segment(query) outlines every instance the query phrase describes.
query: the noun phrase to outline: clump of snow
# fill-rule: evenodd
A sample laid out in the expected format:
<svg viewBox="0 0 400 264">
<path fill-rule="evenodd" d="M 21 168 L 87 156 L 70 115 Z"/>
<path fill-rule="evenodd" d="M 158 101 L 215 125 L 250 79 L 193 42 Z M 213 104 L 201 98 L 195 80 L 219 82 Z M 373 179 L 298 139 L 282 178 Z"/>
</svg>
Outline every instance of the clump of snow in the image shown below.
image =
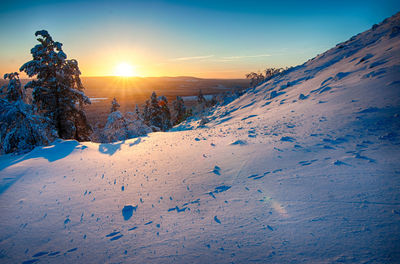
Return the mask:
<svg viewBox="0 0 400 264">
<path fill-rule="evenodd" d="M 102 142 L 114 142 L 128 139 L 133 138 L 140 136 L 146 135 L 148 133 L 152 132 L 152 129 L 146 125 L 145 125 L 143 121 L 139 119 L 134 119 L 131 117 L 135 114 L 129 113 L 125 116 L 119 111 L 114 111 L 108 116 L 106 125 L 101 133 L 100 140 Z"/>
</svg>

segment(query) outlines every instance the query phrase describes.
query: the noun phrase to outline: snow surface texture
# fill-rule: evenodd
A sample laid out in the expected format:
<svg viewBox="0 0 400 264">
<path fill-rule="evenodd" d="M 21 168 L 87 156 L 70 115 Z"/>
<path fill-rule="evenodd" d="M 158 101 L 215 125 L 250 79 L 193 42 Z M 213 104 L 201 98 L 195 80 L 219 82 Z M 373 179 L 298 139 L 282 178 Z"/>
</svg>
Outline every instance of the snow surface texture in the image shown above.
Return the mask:
<svg viewBox="0 0 400 264">
<path fill-rule="evenodd" d="M 196 126 L 200 120 L 175 128 L 173 132 L 159 132 L 143 137 L 110 144 L 80 143 L 73 141 L 59 141 L 50 146 L 37 148 L 23 156 L 0 156 L 0 263 L 36 262 L 75 263 L 266 263 L 333 263 L 337 262 L 378 263 L 398 262 L 400 258 L 400 134 L 400 42 L 398 14 L 370 30 L 358 35 L 298 67 L 253 89 L 226 106 L 218 108 L 207 118 L 211 121 L 196 129 L 184 130 Z"/>
</svg>

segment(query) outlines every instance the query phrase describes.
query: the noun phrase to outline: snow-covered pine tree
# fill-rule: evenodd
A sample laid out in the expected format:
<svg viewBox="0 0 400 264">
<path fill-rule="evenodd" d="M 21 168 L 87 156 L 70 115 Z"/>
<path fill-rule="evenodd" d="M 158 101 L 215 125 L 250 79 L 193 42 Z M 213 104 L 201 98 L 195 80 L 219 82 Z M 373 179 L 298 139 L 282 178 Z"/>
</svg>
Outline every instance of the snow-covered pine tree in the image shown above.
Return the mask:
<svg viewBox="0 0 400 264">
<path fill-rule="evenodd" d="M 148 100 L 146 100 L 145 105 L 143 111 L 143 118 L 144 122 L 148 125 L 150 125 L 150 101 Z"/>
<path fill-rule="evenodd" d="M 160 129 L 163 131 L 167 131 L 168 130 L 172 127 L 171 122 L 171 114 L 168 105 L 168 101 L 166 97 L 165 96 L 161 96 L 159 100 L 159 103 L 161 115 L 161 119 L 162 121 Z"/>
<path fill-rule="evenodd" d="M 110 113 L 117 111 L 118 111 L 118 110 L 120 107 L 119 103 L 118 103 L 116 98 L 114 97 L 112 102 L 111 105 Z"/>
<path fill-rule="evenodd" d="M 197 97 L 197 101 L 199 105 L 205 104 L 206 102 L 206 100 L 203 94 L 201 89 L 200 88 L 199 93 Z"/>
<path fill-rule="evenodd" d="M 180 123 L 186 118 L 187 114 L 186 108 L 183 101 L 182 97 L 178 96 L 177 96 L 175 101 L 173 101 L 173 108 L 174 112 L 173 123 L 175 125 Z"/>
<path fill-rule="evenodd" d="M 208 101 L 206 105 L 208 106 L 206 107 L 211 107 L 216 105 L 218 103 L 217 96 L 215 95 L 213 95 L 211 99 Z"/>
<path fill-rule="evenodd" d="M 149 122 L 150 126 L 152 126 L 156 127 L 160 129 L 162 128 L 162 119 L 161 108 L 159 104 L 157 96 L 155 92 L 153 92 L 150 99 L 149 118 L 150 116 Z"/>
<path fill-rule="evenodd" d="M 28 105 L 23 102 L 23 92 L 21 88 L 21 84 L 17 73 L 4 74 L 4 78 L 9 80 L 8 84 L 1 88 L 6 90 L 6 94 L 5 99 L 0 99 L 0 154 L 4 154 L 14 152 L 23 152 L 31 150 L 36 146 L 47 145 L 53 141 L 56 138 L 57 134 L 50 122 L 47 118 L 35 114 L 31 105 Z"/>
<path fill-rule="evenodd" d="M 135 118 L 138 120 L 142 120 L 142 116 L 139 109 L 138 104 L 136 104 L 135 109 Z"/>
<path fill-rule="evenodd" d="M 207 102 L 202 92 L 202 90 L 199 90 L 199 93 L 197 97 L 197 105 L 195 109 L 196 114 L 197 113 L 201 113 L 204 112 L 204 111 L 206 107 Z"/>
<path fill-rule="evenodd" d="M 84 88 L 81 82 L 79 75 L 81 74 L 76 60 L 67 60 L 67 55 L 63 52 L 61 43 L 55 42 L 46 30 L 42 30 L 35 33 L 40 43 L 31 49 L 33 59 L 21 66 L 20 71 L 24 71 L 29 77 L 34 77 L 35 79 L 27 83 L 24 88 L 32 88 L 33 103 L 44 116 L 50 119 L 57 131 L 59 136 L 64 139 L 76 139 L 81 141 L 88 140 L 92 130 L 87 121 L 83 106 L 85 104 L 90 104 L 90 100 L 83 92 Z"/>
<path fill-rule="evenodd" d="M 4 74 L 4 79 L 7 80 L 8 78 L 8 84 L 1 87 L 2 94 L 5 94 L 5 99 L 11 102 L 17 101 L 21 99 L 22 100 L 24 96 L 23 89 L 22 91 L 21 83 L 19 78 L 19 74 L 16 72 L 12 72 L 14 73 L 8 73 Z"/>
</svg>

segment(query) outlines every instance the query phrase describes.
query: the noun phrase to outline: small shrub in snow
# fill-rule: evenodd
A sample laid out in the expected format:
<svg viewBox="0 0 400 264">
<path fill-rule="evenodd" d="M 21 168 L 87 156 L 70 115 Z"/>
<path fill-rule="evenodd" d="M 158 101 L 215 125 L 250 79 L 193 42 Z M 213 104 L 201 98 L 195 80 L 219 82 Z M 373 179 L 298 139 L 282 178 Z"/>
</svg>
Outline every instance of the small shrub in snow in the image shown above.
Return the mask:
<svg viewBox="0 0 400 264">
<path fill-rule="evenodd" d="M 264 75 L 261 73 L 249 72 L 251 73 L 246 74 L 246 78 L 250 80 L 250 87 L 254 87 L 263 82 L 264 80 Z"/>
<path fill-rule="evenodd" d="M 286 71 L 290 69 L 291 68 L 268 68 L 264 70 L 264 74 L 259 72 L 258 73 L 252 72 L 249 73 L 245 75 L 248 80 L 249 78 L 250 82 L 250 87 L 254 87 L 264 82 L 269 80 L 278 75 L 280 75 Z"/>
<path fill-rule="evenodd" d="M 132 119 L 127 118 L 119 111 L 113 111 L 108 117 L 107 122 L 101 134 L 101 138 L 100 139 L 103 143 L 119 141 L 145 135 L 148 133 L 152 132 L 152 129 L 146 125 L 144 123 L 142 120 Z"/>
</svg>

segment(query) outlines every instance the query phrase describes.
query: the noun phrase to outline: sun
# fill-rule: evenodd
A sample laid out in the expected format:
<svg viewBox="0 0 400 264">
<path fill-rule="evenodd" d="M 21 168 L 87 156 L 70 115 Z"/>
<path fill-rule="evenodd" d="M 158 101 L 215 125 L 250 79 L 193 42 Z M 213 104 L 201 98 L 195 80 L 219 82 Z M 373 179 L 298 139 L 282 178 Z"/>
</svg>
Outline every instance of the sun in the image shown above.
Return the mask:
<svg viewBox="0 0 400 264">
<path fill-rule="evenodd" d="M 119 63 L 115 68 L 114 74 L 117 76 L 124 77 L 131 77 L 136 75 L 135 69 L 134 68 L 131 64 L 124 62 L 123 63 Z"/>
</svg>

